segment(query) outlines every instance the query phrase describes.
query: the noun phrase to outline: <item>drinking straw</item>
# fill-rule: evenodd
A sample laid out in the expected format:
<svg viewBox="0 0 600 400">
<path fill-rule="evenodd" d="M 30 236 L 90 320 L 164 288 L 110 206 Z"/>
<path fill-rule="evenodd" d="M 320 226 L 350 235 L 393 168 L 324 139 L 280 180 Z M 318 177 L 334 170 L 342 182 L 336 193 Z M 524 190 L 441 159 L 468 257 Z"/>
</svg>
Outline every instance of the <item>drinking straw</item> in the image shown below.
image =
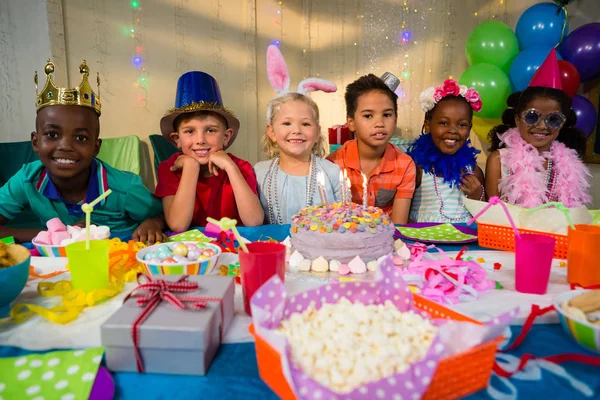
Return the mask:
<svg viewBox="0 0 600 400">
<path fill-rule="evenodd" d="M 112 193 L 112 189 L 108 189 L 108 190 L 91 202 L 82 204 L 81 209 L 86 215 L 86 250 L 90 250 L 90 230 L 91 212 L 93 211 L 93 207 L 107 196 Z"/>
<path fill-rule="evenodd" d="M 243 239 L 236 228 L 237 220 L 225 217 L 218 221 L 212 218 L 208 217 L 206 220 L 211 223 L 215 224 L 221 228 L 221 230 L 226 231 L 231 230 L 234 235 L 239 243 L 241 249 L 246 252 L 249 252 L 247 247 L 243 241 Z"/>
<path fill-rule="evenodd" d="M 516 237 L 520 239 L 521 237 L 519 232 L 509 212 L 507 207 L 504 202 L 500 200 L 500 198 L 496 196 L 492 196 L 489 200 L 487 205 L 478 213 L 470 220 L 466 224 L 470 225 L 478 218 L 488 210 L 492 205 L 500 204 L 504 211 L 514 232 Z"/>
<path fill-rule="evenodd" d="M 567 222 L 572 229 L 575 229 L 575 226 L 570 216 L 570 210 L 566 207 L 565 207 L 563 203 L 557 202 L 549 202 L 542 205 L 532 209 L 529 209 L 524 212 L 529 213 L 553 206 L 564 214 L 567 221 Z"/>
</svg>

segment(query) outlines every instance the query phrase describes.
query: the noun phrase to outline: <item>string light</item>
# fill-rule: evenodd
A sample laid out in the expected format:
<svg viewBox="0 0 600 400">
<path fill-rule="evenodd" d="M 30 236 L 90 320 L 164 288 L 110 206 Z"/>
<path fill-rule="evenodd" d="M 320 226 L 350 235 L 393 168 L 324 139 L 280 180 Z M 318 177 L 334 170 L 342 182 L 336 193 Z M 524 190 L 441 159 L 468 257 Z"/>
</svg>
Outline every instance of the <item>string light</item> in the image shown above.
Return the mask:
<svg viewBox="0 0 600 400">
<path fill-rule="evenodd" d="M 136 98 L 140 106 L 146 108 L 147 104 L 147 93 L 148 83 L 146 69 L 144 66 L 144 48 L 142 44 L 143 37 L 143 33 L 141 21 L 141 12 L 142 8 L 139 1 L 134 0 L 129 3 L 132 8 L 131 14 L 132 26 L 129 31 L 131 34 L 130 36 L 134 43 L 134 54 L 132 57 L 132 64 L 136 71 L 136 79 L 133 85 L 137 90 Z"/>
</svg>

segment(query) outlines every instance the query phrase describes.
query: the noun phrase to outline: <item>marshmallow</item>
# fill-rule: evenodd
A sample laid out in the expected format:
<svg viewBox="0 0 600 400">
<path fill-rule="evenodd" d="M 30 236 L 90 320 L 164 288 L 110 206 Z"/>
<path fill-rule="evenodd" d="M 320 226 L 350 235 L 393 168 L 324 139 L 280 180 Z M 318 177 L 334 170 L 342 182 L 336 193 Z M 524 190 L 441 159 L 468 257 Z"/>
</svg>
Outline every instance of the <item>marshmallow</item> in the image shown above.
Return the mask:
<svg viewBox="0 0 600 400">
<path fill-rule="evenodd" d="M 289 259 L 289 264 L 291 268 L 298 268 L 300 263 L 304 260 L 304 258 L 301 253 L 296 250 L 296 251 L 293 252 Z"/>
<path fill-rule="evenodd" d="M 80 231 L 81 233 L 82 228 L 78 226 L 69 226 L 71 225 L 67 226 L 67 231 L 71 236 L 72 237 L 79 234 Z"/>
<path fill-rule="evenodd" d="M 366 272 L 367 270 L 366 264 L 364 262 L 359 256 L 357 256 L 349 262 L 348 266 L 351 272 L 355 274 L 361 274 Z"/>
<path fill-rule="evenodd" d="M 61 241 L 60 244 L 61 247 L 65 247 L 75 242 L 75 240 L 69 238 Z"/>
<path fill-rule="evenodd" d="M 311 260 L 309 259 L 302 259 L 298 265 L 298 270 L 303 271 L 310 271 L 311 267 Z"/>
<path fill-rule="evenodd" d="M 63 224 L 59 218 L 52 218 L 46 222 L 46 224 L 49 233 L 56 232 L 67 231 L 67 227 Z"/>
<path fill-rule="evenodd" d="M 338 272 L 341 265 L 341 262 L 337 260 L 334 259 L 329 262 L 329 270 L 334 272 Z"/>
<path fill-rule="evenodd" d="M 97 240 L 108 239 L 110 236 L 110 228 L 107 226 L 98 226 L 94 231 L 94 238 Z"/>
<path fill-rule="evenodd" d="M 321 256 L 320 256 L 312 262 L 312 270 L 316 272 L 325 272 L 329 271 L 329 264 L 325 258 Z"/>
<path fill-rule="evenodd" d="M 34 239 L 36 243 L 36 244 L 45 245 L 51 245 L 52 243 L 50 235 L 51 234 L 47 231 L 42 231 L 38 233 Z"/>
<path fill-rule="evenodd" d="M 64 231 L 55 231 L 50 233 L 51 241 L 52 245 L 59 246 L 62 241 L 67 239 L 71 239 L 71 237 L 67 231 L 66 230 Z"/>
</svg>

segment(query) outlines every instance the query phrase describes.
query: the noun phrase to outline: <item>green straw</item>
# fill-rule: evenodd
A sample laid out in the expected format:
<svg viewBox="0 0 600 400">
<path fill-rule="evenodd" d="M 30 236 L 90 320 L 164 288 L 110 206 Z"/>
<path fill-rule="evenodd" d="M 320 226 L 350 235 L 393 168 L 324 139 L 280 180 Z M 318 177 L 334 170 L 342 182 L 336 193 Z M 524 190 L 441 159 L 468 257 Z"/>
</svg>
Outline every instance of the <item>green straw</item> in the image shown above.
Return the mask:
<svg viewBox="0 0 600 400">
<path fill-rule="evenodd" d="M 572 229 L 576 229 L 571 218 L 570 214 L 570 210 L 566 207 L 560 202 L 549 202 L 535 208 L 526 210 L 526 213 L 530 213 L 546 208 L 553 206 L 564 214 L 567 221 L 567 222 Z"/>
<path fill-rule="evenodd" d="M 246 252 L 249 252 L 247 247 L 243 241 L 242 237 L 239 233 L 236 227 L 237 223 L 237 220 L 225 217 L 218 221 L 209 217 L 205 220 L 218 226 L 219 226 L 221 230 L 226 231 L 231 230 L 237 240 L 239 244 L 241 249 Z"/>
<path fill-rule="evenodd" d="M 86 250 L 90 250 L 90 234 L 91 214 L 94 206 L 110 194 L 112 193 L 112 189 L 108 189 L 108 190 L 91 202 L 82 204 L 81 209 L 86 215 Z"/>
</svg>

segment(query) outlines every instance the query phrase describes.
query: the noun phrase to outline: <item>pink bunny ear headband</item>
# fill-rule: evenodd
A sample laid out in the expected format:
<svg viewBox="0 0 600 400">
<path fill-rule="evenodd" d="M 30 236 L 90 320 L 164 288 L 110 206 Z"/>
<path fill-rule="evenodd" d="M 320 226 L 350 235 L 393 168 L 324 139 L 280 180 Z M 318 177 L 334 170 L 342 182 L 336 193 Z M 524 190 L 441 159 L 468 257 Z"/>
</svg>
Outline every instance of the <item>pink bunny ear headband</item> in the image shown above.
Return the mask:
<svg viewBox="0 0 600 400">
<path fill-rule="evenodd" d="M 267 73 L 269 81 L 271 85 L 279 97 L 291 92 L 289 89 L 290 85 L 290 78 L 288 69 L 283 56 L 279 48 L 275 45 L 270 45 L 267 49 Z M 337 86 L 333 83 L 324 79 L 314 78 L 308 78 L 301 81 L 298 85 L 296 92 L 305 95 L 314 91 L 322 91 L 328 93 L 337 91 Z M 267 119 L 270 120 L 270 115 L 267 115 Z"/>
</svg>

